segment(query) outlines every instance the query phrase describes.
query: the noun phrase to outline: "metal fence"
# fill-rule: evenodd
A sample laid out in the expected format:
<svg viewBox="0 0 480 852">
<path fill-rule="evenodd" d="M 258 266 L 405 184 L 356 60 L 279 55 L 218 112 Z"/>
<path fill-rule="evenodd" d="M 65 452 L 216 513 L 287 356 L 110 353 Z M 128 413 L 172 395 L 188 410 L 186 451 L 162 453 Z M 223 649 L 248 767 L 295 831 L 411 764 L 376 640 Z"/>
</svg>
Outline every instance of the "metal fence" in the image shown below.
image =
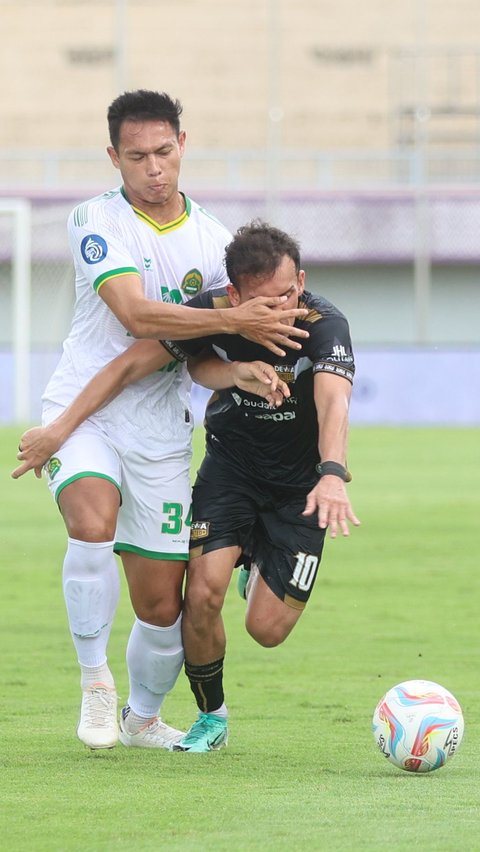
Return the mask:
<svg viewBox="0 0 480 852">
<path fill-rule="evenodd" d="M 341 269 L 350 269 L 349 286 L 343 288 L 361 331 L 362 317 L 375 313 L 374 325 L 392 329 L 397 317 L 395 344 L 479 345 L 480 290 L 474 271 L 480 264 L 480 186 L 461 189 L 417 188 L 323 192 L 208 192 L 199 190 L 192 195 L 232 230 L 257 215 L 270 220 L 300 238 L 303 261 L 313 270 L 328 267 L 330 281 L 341 283 Z M 2 384 L 0 420 L 25 420 L 38 416 L 39 396 L 57 359 L 72 316 L 74 294 L 72 265 L 67 243 L 66 222 L 70 209 L 86 195 L 84 189 L 67 194 L 30 192 L 30 198 L 0 199 L 0 376 Z M 379 343 L 372 335 L 372 319 L 364 322 L 363 343 Z M 372 282 L 374 275 L 358 273 L 376 266 L 380 269 L 381 291 Z M 437 283 L 431 271 L 435 268 L 453 269 L 449 282 L 442 273 Z M 389 278 L 388 267 L 401 270 Z"/>
<path fill-rule="evenodd" d="M 409 188 L 420 184 L 450 186 L 480 185 L 480 152 L 477 146 L 424 149 L 418 148 L 333 150 L 245 149 L 213 149 L 189 148 L 183 163 L 183 181 L 190 190 L 257 191 L 317 191 L 351 189 Z M 106 154 L 96 149 L 82 149 L 2 148 L 0 152 L 0 191 L 14 193 L 21 191 L 80 191 L 89 195 L 89 190 L 100 191 L 112 184 L 112 168 Z"/>
</svg>

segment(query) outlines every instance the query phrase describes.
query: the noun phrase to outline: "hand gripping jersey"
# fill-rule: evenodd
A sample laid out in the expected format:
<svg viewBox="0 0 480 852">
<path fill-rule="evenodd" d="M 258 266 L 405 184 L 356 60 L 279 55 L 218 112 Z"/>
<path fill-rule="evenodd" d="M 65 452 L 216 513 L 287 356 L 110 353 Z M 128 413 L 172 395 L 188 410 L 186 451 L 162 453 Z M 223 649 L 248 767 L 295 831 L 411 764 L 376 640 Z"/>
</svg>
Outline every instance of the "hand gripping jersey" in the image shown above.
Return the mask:
<svg viewBox="0 0 480 852">
<path fill-rule="evenodd" d="M 118 276 L 117 286 L 122 287 L 122 276 L 137 272 L 142 279 L 146 298 L 160 301 L 182 303 L 206 289 L 225 285 L 227 278 L 223 262 L 226 244 L 232 239 L 230 233 L 200 206 L 185 197 L 185 212 L 177 219 L 161 227 L 141 211 L 130 205 L 120 187 L 81 204 L 71 212 L 68 222 L 68 234 L 75 267 L 76 304 L 70 333 L 64 343 L 62 357 L 44 393 L 43 399 L 47 407 L 51 403 L 67 405 L 99 369 L 131 345 L 134 340 L 99 296 L 102 283 Z M 162 436 L 162 429 L 173 434 L 175 418 L 184 415 L 190 385 L 182 365 L 173 363 L 158 373 L 135 383 L 95 416 L 107 429 L 115 429 L 128 418 L 132 439 L 141 427 L 143 435 L 156 433 L 157 442 Z M 170 388 L 176 392 L 167 395 Z"/>
<path fill-rule="evenodd" d="M 234 387 L 216 392 L 212 395 L 206 410 L 205 421 L 209 451 L 219 454 L 253 478 L 279 486 L 308 487 L 316 480 L 315 465 L 318 461 L 318 425 L 313 389 L 314 373 L 327 372 L 352 383 L 354 374 L 354 360 L 347 320 L 337 308 L 321 296 L 304 292 L 298 305 L 309 310 L 307 317 L 296 320 L 295 326 L 309 330 L 309 338 L 303 341 L 301 350 L 288 349 L 286 355 L 280 358 L 261 346 L 234 335 L 216 335 L 188 341 L 167 341 L 163 344 L 179 359 L 206 349 L 212 350 L 225 361 L 245 361 L 262 360 L 274 365 L 281 378 L 289 385 L 291 395 L 279 409 L 270 409 L 265 400 Z M 202 294 L 189 304 L 195 307 L 226 307 L 230 305 L 226 290 Z"/>
</svg>

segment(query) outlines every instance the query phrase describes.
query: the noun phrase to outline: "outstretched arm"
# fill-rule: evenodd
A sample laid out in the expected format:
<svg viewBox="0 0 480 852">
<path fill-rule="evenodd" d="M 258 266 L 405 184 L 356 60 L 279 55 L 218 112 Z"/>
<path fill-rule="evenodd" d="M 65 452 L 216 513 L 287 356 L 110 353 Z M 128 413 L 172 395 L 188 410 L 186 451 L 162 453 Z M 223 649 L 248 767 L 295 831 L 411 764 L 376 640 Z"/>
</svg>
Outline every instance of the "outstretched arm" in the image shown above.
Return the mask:
<svg viewBox="0 0 480 852">
<path fill-rule="evenodd" d="M 188 359 L 187 365 L 193 380 L 204 387 L 214 390 L 220 390 L 236 386 L 245 391 L 266 399 L 271 407 L 278 407 L 291 395 L 287 384 L 280 378 L 274 367 L 262 361 L 244 362 L 237 361 L 231 362 L 225 362 L 215 355 L 208 352 Z"/>
<path fill-rule="evenodd" d="M 319 431 L 319 452 L 322 462 L 334 462 L 346 468 L 348 425 L 348 412 L 351 393 L 351 386 L 347 379 L 326 373 L 317 373 L 314 377 L 314 395 L 317 412 Z M 339 527 L 344 537 L 349 535 L 348 521 L 357 526 L 361 523 L 354 513 L 347 493 L 345 483 L 338 475 L 322 475 L 317 484 L 308 494 L 304 514 L 311 515 L 317 511 L 319 527 L 324 529 L 330 526 L 330 536 L 335 539 Z"/>
<path fill-rule="evenodd" d="M 96 374 L 58 418 L 45 427 L 35 427 L 25 432 L 20 439 L 18 458 L 24 462 L 10 474 L 15 480 L 29 470 L 34 469 L 36 477 L 40 478 L 43 465 L 59 448 L 76 428 L 92 414 L 116 396 L 128 385 L 150 374 L 172 361 L 172 357 L 158 341 L 145 340 L 136 342 L 127 350 L 108 364 Z"/>
<path fill-rule="evenodd" d="M 289 320 L 304 316 L 309 312 L 303 308 L 281 310 L 286 297 L 256 297 L 236 307 L 198 310 L 188 306 L 145 299 L 141 278 L 134 273 L 122 277 L 120 287 L 118 277 L 113 277 L 100 286 L 98 293 L 124 326 L 136 338 L 155 338 L 175 340 L 190 339 L 220 333 L 237 334 L 262 345 L 278 355 L 286 355 L 283 347 L 299 349 L 302 345 L 289 337 L 308 338 L 307 331 L 288 324 Z"/>
</svg>

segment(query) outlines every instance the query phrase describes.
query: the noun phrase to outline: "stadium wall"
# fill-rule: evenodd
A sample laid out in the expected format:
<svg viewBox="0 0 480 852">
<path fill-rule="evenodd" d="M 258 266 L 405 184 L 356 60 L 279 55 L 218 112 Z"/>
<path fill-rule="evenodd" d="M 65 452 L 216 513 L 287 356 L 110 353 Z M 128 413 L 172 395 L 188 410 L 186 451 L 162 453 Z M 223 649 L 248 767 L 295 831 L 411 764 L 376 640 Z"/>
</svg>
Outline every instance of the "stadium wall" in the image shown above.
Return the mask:
<svg viewBox="0 0 480 852">
<path fill-rule="evenodd" d="M 15 68 L 15 84 L 3 87 L 0 147 L 26 145 L 100 149 L 106 142 L 105 112 L 108 104 L 123 88 L 152 87 L 171 92 L 185 103 L 185 125 L 194 144 L 205 148 L 267 146 L 273 107 L 285 147 L 342 148 L 365 147 L 381 149 L 411 142 L 420 92 L 419 67 L 429 98 L 429 135 L 431 142 L 478 144 L 478 34 L 480 27 L 480 8 L 476 0 L 387 3 L 383 0 L 365 0 L 360 6 L 345 0 L 302 0 L 302 4 L 279 0 L 245 0 L 237 5 L 216 0 L 133 0 L 120 4 L 112 0 L 42 0 L 1 0 L 3 38 L 0 65 L 3 80 L 10 80 Z"/>
</svg>

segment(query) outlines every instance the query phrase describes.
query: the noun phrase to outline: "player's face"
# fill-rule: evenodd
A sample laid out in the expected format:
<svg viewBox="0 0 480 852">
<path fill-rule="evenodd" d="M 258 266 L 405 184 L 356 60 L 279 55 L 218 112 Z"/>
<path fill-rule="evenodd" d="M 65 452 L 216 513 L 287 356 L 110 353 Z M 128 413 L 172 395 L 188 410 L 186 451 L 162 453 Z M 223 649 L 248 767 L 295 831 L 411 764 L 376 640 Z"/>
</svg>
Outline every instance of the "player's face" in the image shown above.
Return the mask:
<svg viewBox="0 0 480 852">
<path fill-rule="evenodd" d="M 230 297 L 233 304 L 240 304 L 258 296 L 271 297 L 287 296 L 286 301 L 280 305 L 282 310 L 296 308 L 300 297 L 304 290 L 305 272 L 301 269 L 297 275 L 294 261 L 286 254 L 272 276 L 259 278 L 253 275 L 243 276 L 239 288 L 229 287 Z M 294 319 L 289 319 L 288 323 L 294 325 Z"/>
<path fill-rule="evenodd" d="M 121 126 L 118 151 L 110 146 L 107 150 L 114 166 L 120 170 L 123 180 L 126 193 L 131 203 L 148 213 L 152 206 L 164 207 L 177 202 L 178 180 L 181 162 L 185 147 L 185 132 L 181 131 L 178 138 L 173 128 L 167 121 L 124 121 Z"/>
</svg>

